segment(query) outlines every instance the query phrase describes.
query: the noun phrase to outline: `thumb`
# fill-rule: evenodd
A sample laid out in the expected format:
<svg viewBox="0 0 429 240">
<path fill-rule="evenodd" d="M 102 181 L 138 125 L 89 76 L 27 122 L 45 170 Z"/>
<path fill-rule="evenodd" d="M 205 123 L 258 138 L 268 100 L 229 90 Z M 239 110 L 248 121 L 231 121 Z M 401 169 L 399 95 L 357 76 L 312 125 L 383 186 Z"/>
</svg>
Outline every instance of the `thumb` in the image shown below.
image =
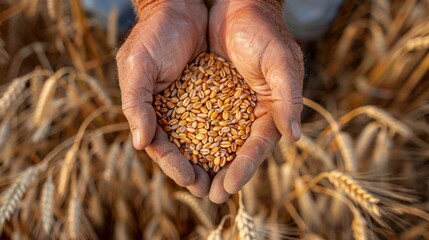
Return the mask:
<svg viewBox="0 0 429 240">
<path fill-rule="evenodd" d="M 125 54 L 126 51 L 121 48 L 118 53 L 117 57 L 119 81 L 121 90 L 122 109 L 129 123 L 133 139 L 133 145 L 137 150 L 141 150 L 150 144 L 155 134 L 156 126 L 156 116 L 155 111 L 151 104 L 153 100 L 152 94 L 156 77 L 155 68 L 152 67 L 153 63 L 150 57 L 146 58 L 147 54 L 139 53 L 132 55 Z"/>
<path fill-rule="evenodd" d="M 264 65 L 268 67 L 264 71 L 266 74 L 265 78 L 266 78 L 270 86 L 272 94 L 272 101 L 273 119 L 278 129 L 282 135 L 292 140 L 297 141 L 301 136 L 300 124 L 301 120 L 301 114 L 303 107 L 303 99 L 302 94 L 304 71 L 302 54 L 299 47 L 296 43 L 289 43 L 287 48 L 283 46 L 271 49 L 272 54 L 269 54 L 269 59 L 275 59 L 275 61 Z"/>
</svg>

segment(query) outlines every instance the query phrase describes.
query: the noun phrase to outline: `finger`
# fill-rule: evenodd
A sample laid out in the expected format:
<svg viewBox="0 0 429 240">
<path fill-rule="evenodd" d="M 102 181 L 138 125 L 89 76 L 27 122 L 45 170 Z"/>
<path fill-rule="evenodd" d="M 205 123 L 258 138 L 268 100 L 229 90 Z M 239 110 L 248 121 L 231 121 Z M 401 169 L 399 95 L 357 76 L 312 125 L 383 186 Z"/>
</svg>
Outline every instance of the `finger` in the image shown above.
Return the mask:
<svg viewBox="0 0 429 240">
<path fill-rule="evenodd" d="M 220 204 L 226 201 L 230 196 L 230 194 L 225 190 L 224 185 L 225 178 L 228 168 L 229 167 L 225 167 L 217 173 L 214 178 L 211 185 L 209 194 L 209 198 L 213 203 Z"/>
<path fill-rule="evenodd" d="M 206 196 L 209 192 L 210 183 L 210 179 L 206 171 L 201 167 L 193 164 L 192 166 L 194 170 L 195 174 L 195 181 L 190 185 L 187 188 L 193 195 L 200 198 Z"/>
<path fill-rule="evenodd" d="M 155 112 L 151 104 L 152 102 L 152 95 L 157 74 L 152 60 L 151 59 L 150 54 L 144 51 L 134 52 L 129 49 L 131 44 L 128 42 L 123 45 L 119 51 L 117 57 L 119 81 L 121 90 L 122 106 L 123 111 L 129 123 L 133 138 L 133 144 L 136 149 L 141 150 L 145 148 L 151 141 L 155 133 L 156 119 Z"/>
<path fill-rule="evenodd" d="M 165 174 L 175 181 L 179 185 L 184 187 L 189 186 L 194 182 L 196 177 L 194 171 L 194 169 L 189 161 L 182 155 L 177 147 L 172 143 L 168 141 L 167 135 L 159 125 L 156 129 L 155 137 L 152 142 L 147 146 L 146 151 L 151 158 L 158 164 Z"/>
<path fill-rule="evenodd" d="M 237 157 L 232 162 L 226 174 L 224 181 L 224 188 L 229 194 L 233 194 L 237 192 L 248 182 L 255 172 L 257 168 L 265 159 L 268 154 L 274 147 L 280 138 L 280 134 L 278 131 L 270 114 L 266 114 L 256 119 L 252 126 L 250 135 L 242 147 L 237 153 Z"/>
<path fill-rule="evenodd" d="M 274 44 L 272 48 L 270 48 L 265 56 L 270 56 L 263 63 L 265 76 L 270 86 L 272 93 L 272 101 L 273 117 L 278 129 L 282 134 L 284 136 L 295 141 L 299 140 L 301 134 L 300 127 L 301 113 L 303 106 L 302 89 L 304 76 L 302 54 L 298 45 L 294 42 L 289 42 L 286 47 L 281 44 L 278 45 Z"/>
</svg>

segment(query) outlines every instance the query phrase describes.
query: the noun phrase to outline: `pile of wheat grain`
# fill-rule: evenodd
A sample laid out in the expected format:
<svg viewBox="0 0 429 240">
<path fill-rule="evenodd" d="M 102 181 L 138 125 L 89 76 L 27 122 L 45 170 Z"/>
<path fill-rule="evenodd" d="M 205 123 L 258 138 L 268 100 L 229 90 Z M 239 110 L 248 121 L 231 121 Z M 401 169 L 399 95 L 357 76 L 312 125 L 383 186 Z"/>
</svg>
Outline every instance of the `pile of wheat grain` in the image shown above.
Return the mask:
<svg viewBox="0 0 429 240">
<path fill-rule="evenodd" d="M 210 168 L 216 173 L 229 162 L 233 161 L 236 155 L 250 134 L 252 123 L 256 120 L 252 110 L 256 105 L 256 95 L 231 63 L 213 53 L 201 53 L 192 64 L 187 65 L 181 76 L 161 93 L 154 96 L 154 106 L 159 124 L 167 132 L 170 141 L 176 145 L 184 156 L 194 164 L 200 165 L 208 172 Z"/>
</svg>

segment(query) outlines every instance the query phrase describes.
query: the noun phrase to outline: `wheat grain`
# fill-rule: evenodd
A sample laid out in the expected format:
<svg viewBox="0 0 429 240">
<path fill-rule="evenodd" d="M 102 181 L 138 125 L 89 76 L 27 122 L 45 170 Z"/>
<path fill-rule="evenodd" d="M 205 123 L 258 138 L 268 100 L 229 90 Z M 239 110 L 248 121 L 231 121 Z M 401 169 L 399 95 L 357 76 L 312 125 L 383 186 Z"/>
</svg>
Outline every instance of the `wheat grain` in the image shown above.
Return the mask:
<svg viewBox="0 0 429 240">
<path fill-rule="evenodd" d="M 352 199 L 370 213 L 376 217 L 380 217 L 381 215 L 380 209 L 378 205 L 381 200 L 371 194 L 359 185 L 355 180 L 348 176 L 338 171 L 333 171 L 328 174 L 328 179 L 338 190 L 342 190 Z"/>
<path fill-rule="evenodd" d="M 0 233 L 2 232 L 2 228 L 4 224 L 11 216 L 13 212 L 17 209 L 22 198 L 27 191 L 29 187 L 35 180 L 40 170 L 40 168 L 36 166 L 32 166 L 25 170 L 14 182 L 7 190 L 2 198 L 0 209 Z"/>
<path fill-rule="evenodd" d="M 256 97 L 254 92 L 236 71 L 234 66 L 230 63 L 219 61 L 215 54 L 201 53 L 194 62 L 187 66 L 180 77 L 162 92 L 154 96 L 153 105 L 157 115 L 158 122 L 169 135 L 169 140 L 175 144 L 186 158 L 195 164 L 201 165 L 207 172 L 210 168 L 216 173 L 228 162 L 232 161 L 250 134 L 252 122 L 256 119 L 253 110 L 256 105 Z"/>
<path fill-rule="evenodd" d="M 54 195 L 55 187 L 51 176 L 50 174 L 48 178 L 45 182 L 42 189 L 41 198 L 41 204 L 40 208 L 42 213 L 42 224 L 44 232 L 49 235 L 51 232 L 54 222 L 53 210 L 54 202 Z"/>
</svg>

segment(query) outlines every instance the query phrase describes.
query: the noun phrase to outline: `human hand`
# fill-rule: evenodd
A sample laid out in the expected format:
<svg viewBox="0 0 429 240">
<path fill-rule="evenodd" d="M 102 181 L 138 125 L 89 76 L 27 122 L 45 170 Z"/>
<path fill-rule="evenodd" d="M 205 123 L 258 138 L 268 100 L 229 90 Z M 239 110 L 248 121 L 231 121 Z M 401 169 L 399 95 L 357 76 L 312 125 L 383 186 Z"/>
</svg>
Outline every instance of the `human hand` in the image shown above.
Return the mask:
<svg viewBox="0 0 429 240">
<path fill-rule="evenodd" d="M 240 1 L 226 0 L 217 0 L 209 11 L 209 47 L 211 51 L 228 58 L 234 65 L 257 95 L 257 105 L 254 111 L 257 120 L 253 123 L 251 134 L 237 155 L 236 159 L 228 166 L 218 172 L 212 182 L 209 195 L 212 201 L 218 203 L 226 201 L 230 194 L 236 193 L 250 180 L 257 168 L 264 160 L 268 152 L 272 150 L 280 138 L 280 133 L 284 136 L 295 141 L 300 138 L 300 115 L 303 107 L 302 92 L 302 84 L 304 72 L 303 67 L 303 58 L 299 47 L 284 25 L 283 21 L 281 4 L 275 0 L 244 0 Z"/>
<path fill-rule="evenodd" d="M 207 49 L 206 33 L 207 25 L 207 9 L 202 0 L 186 0 L 178 1 L 160 0 L 156 1 L 142 0 L 137 0 L 136 6 L 139 13 L 139 19 L 125 42 L 118 51 L 117 60 L 123 111 L 129 123 L 133 138 L 133 146 L 139 150 L 146 149 L 149 156 L 157 162 L 166 175 L 173 179 L 178 185 L 187 187 L 195 196 L 203 196 L 207 194 L 210 183 L 208 175 L 201 167 L 192 165 L 180 152 L 176 146 L 168 141 L 166 133 L 157 125 L 155 112 L 152 106 L 152 96 L 166 88 L 179 77 L 188 62 Z"/>
</svg>

